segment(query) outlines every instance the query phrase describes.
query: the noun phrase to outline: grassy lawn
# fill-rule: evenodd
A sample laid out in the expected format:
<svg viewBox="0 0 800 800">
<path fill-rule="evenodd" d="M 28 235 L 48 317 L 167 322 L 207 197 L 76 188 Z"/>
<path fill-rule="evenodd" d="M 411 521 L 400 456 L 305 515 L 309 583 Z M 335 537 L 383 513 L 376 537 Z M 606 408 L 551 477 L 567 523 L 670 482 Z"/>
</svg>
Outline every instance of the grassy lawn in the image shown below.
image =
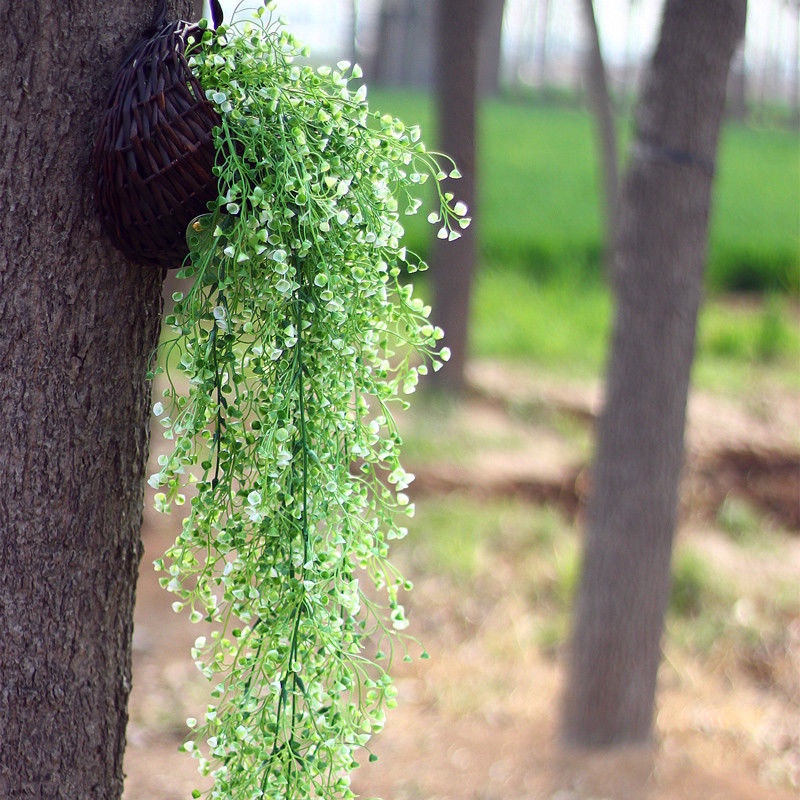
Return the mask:
<svg viewBox="0 0 800 800">
<path fill-rule="evenodd" d="M 476 281 L 471 346 L 475 357 L 523 361 L 551 373 L 580 378 L 601 377 L 604 368 L 613 307 L 608 292 L 598 281 L 584 283 L 561 280 L 538 282 L 514 269 L 484 269 Z M 694 382 L 698 387 L 728 393 L 737 393 L 762 381 L 788 389 L 800 389 L 800 329 L 798 304 L 784 296 L 774 295 L 765 299 L 725 295 L 711 297 L 703 307 L 699 322 L 697 356 L 694 367 Z"/>
<path fill-rule="evenodd" d="M 483 593 L 481 601 L 490 605 L 493 593 L 522 593 L 530 613 L 534 645 L 546 652 L 564 643 L 568 633 L 571 609 L 580 574 L 580 528 L 549 507 L 534 508 L 523 502 L 505 499 L 473 500 L 463 493 L 440 497 L 429 497 L 419 504 L 414 532 L 424 532 L 396 545 L 404 560 L 422 574 L 450 582 L 462 592 L 473 586 Z M 786 535 L 755 527 L 759 544 L 741 545 L 722 532 L 679 538 L 673 563 L 673 583 L 667 617 L 667 650 L 689 652 L 700 662 L 710 659 L 739 671 L 785 635 L 781 632 L 800 610 L 800 594 L 795 583 L 784 574 L 770 582 L 749 580 L 741 576 L 747 562 L 769 564 L 791 552 L 791 541 Z M 729 561 L 723 567 L 714 562 L 712 552 L 725 552 Z M 751 617 L 730 613 L 736 604 L 753 612 Z"/>
<path fill-rule="evenodd" d="M 711 227 L 709 268 L 710 286 L 733 289 L 757 289 L 764 285 L 771 289 L 800 291 L 800 137 L 795 133 L 783 130 L 749 128 L 741 125 L 728 125 L 723 132 Z"/>
<path fill-rule="evenodd" d="M 611 298 L 601 279 L 601 234 L 592 121 L 584 110 L 494 99 L 484 105 L 481 118 L 479 167 L 481 184 L 476 220 L 482 263 L 475 285 L 471 349 L 476 357 L 525 361 L 545 370 L 583 378 L 602 375 L 612 312 Z M 800 142 L 796 133 L 728 124 L 721 140 L 710 235 L 709 296 L 701 315 L 694 380 L 702 388 L 736 392 L 761 380 L 799 389 L 800 331 L 797 300 L 800 295 Z M 433 107 L 430 98 L 420 93 L 380 90 L 371 93 L 371 105 L 422 125 L 430 146 L 434 144 Z M 432 231 L 423 218 L 408 219 L 407 238 L 410 248 L 424 253 Z M 623 139 L 628 135 L 628 121 L 619 122 Z M 731 292 L 759 290 L 744 296 Z"/>
<path fill-rule="evenodd" d="M 492 99 L 484 105 L 480 121 L 479 160 L 480 191 L 476 218 L 482 255 L 487 262 L 519 267 L 538 277 L 571 272 L 576 269 L 597 270 L 602 249 L 592 119 L 582 110 Z M 751 289 L 800 290 L 800 138 L 793 132 L 728 124 L 721 141 L 710 235 L 709 278 L 712 289 L 731 290 Z M 379 90 L 371 93 L 372 105 L 410 122 L 420 122 L 431 146 L 434 142 L 431 99 L 418 93 Z M 430 232 L 422 219 L 412 218 L 407 228 L 411 248 L 424 253 Z M 619 121 L 622 140 L 628 137 L 629 121 Z"/>
</svg>

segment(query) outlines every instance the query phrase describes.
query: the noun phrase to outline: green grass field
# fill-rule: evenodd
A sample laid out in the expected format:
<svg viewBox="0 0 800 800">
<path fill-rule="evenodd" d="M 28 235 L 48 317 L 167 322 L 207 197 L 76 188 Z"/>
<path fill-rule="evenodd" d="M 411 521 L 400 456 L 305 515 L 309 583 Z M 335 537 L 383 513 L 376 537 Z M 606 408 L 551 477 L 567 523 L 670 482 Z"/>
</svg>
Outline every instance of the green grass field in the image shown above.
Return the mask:
<svg viewBox="0 0 800 800">
<path fill-rule="evenodd" d="M 538 277 L 590 273 L 599 271 L 602 242 L 592 121 L 588 113 L 583 110 L 493 99 L 482 107 L 479 136 L 479 198 L 475 217 L 483 262 L 517 267 Z M 721 143 L 710 234 L 709 288 L 722 291 L 741 290 L 800 291 L 800 139 L 796 133 L 775 129 L 758 129 L 730 123 L 725 128 Z M 372 107 L 396 115 L 409 123 L 420 122 L 430 147 L 435 146 L 431 99 L 422 94 L 381 90 L 371 93 Z M 431 233 L 422 219 L 413 218 L 408 225 L 409 246 L 424 253 Z M 623 153 L 630 123 L 621 119 L 619 126 Z"/>
<path fill-rule="evenodd" d="M 574 108 L 493 99 L 482 108 L 479 146 L 480 192 L 475 217 L 482 259 L 475 284 L 470 346 L 474 357 L 525 361 L 548 372 L 587 377 L 603 374 L 613 307 L 601 274 L 602 245 L 592 121 L 588 113 Z M 800 332 L 797 299 L 800 288 L 800 137 L 793 132 L 728 124 L 721 140 L 710 235 L 708 295 L 699 323 L 695 383 L 703 388 L 736 392 L 762 379 L 799 389 Z M 421 124 L 429 146 L 434 147 L 431 98 L 419 93 L 380 90 L 371 94 L 371 106 Z M 425 253 L 432 231 L 423 218 L 408 218 L 407 241 L 411 249 Z M 731 295 L 749 289 L 748 300 Z M 619 124 L 623 140 L 628 132 L 624 120 Z"/>
<path fill-rule="evenodd" d="M 483 269 L 476 282 L 472 313 L 471 350 L 475 357 L 526 362 L 549 373 L 581 378 L 600 377 L 604 368 L 612 317 L 612 305 L 609 293 L 600 282 L 579 283 L 563 280 L 535 281 L 516 269 Z M 694 366 L 694 383 L 700 388 L 736 394 L 765 382 L 788 389 L 800 390 L 800 312 L 796 303 L 782 295 L 741 299 L 721 294 L 711 297 L 702 308 L 698 325 L 697 356 Z"/>
</svg>

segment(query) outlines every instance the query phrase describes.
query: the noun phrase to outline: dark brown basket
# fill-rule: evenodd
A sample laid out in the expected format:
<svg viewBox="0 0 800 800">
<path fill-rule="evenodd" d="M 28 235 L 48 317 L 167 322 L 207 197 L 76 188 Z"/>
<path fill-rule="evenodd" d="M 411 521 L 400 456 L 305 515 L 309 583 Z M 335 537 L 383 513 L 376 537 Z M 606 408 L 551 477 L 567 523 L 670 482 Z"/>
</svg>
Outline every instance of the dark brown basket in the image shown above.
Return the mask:
<svg viewBox="0 0 800 800">
<path fill-rule="evenodd" d="M 207 211 L 207 204 L 217 197 L 217 181 L 213 171 L 215 160 L 213 129 L 222 121 L 188 65 L 185 53 L 189 35 L 202 36 L 197 24 L 184 21 L 166 23 L 163 3 L 162 12 L 151 33 L 135 45 L 118 71 L 95 144 L 94 155 L 97 205 L 104 229 L 117 247 L 137 260 L 167 267 L 179 267 L 188 252 L 185 235 L 187 225 L 194 217 Z"/>
</svg>

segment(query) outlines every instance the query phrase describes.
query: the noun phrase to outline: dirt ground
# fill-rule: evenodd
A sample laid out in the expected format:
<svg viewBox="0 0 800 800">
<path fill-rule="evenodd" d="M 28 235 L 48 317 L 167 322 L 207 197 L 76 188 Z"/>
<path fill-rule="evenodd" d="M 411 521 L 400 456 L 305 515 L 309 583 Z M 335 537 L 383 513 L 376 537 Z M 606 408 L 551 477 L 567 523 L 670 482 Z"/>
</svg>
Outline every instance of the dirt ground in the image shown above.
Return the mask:
<svg viewBox="0 0 800 800">
<path fill-rule="evenodd" d="M 512 560 L 498 560 L 491 575 L 469 585 L 456 584 L 416 566 L 410 557 L 402 566 L 416 584 L 409 607 L 413 633 L 424 643 L 432 658 L 395 666 L 399 700 L 373 750 L 380 758 L 356 771 L 354 785 L 361 796 L 386 800 L 787 800 L 800 797 L 800 614 L 786 622 L 779 650 L 765 651 L 760 662 L 746 663 L 721 649 L 700 660 L 685 648 L 667 646 L 659 678 L 656 741 L 652 747 L 604 753 L 565 753 L 556 742 L 564 647 L 549 649 L 537 645 L 538 616 Z M 732 399 L 694 394 L 689 407 L 688 452 L 680 540 L 690 540 L 710 561 L 769 592 L 771 585 L 795 585 L 800 579 L 800 399 L 789 393 L 762 389 L 751 397 Z M 484 434 L 487 442 L 462 458 L 406 465 L 417 474 L 417 500 L 444 493 L 512 497 L 527 503 L 548 504 L 578 519 L 587 487 L 586 463 L 592 424 L 600 402 L 598 386 L 541 379 L 495 364 L 479 364 L 471 371 L 472 396 L 453 412 L 450 424 L 470 431 Z M 171 611 L 171 596 L 160 589 L 150 564 L 173 540 L 179 520 L 145 511 L 144 556 L 138 593 L 134 647 L 134 679 L 126 767 L 126 800 L 185 800 L 201 783 L 191 758 L 176 751 L 184 732 L 184 719 L 203 710 L 205 688 L 187 653 L 200 629 Z M 714 521 L 728 496 L 744 497 L 774 528 L 771 548 L 742 550 Z M 154 438 L 154 457 L 163 446 Z"/>
</svg>

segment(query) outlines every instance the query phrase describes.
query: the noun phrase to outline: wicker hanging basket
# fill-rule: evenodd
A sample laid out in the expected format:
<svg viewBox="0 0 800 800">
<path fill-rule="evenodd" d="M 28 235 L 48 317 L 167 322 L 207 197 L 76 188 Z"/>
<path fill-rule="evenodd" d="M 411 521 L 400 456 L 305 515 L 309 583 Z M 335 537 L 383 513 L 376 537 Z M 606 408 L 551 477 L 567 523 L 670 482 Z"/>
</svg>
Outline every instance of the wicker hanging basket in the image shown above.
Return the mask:
<svg viewBox="0 0 800 800">
<path fill-rule="evenodd" d="M 197 24 L 184 21 L 166 22 L 166 2 L 160 0 L 155 22 L 148 35 L 135 44 L 117 73 L 95 144 L 94 159 L 97 204 L 104 230 L 118 248 L 137 260 L 166 267 L 179 267 L 188 252 L 185 237 L 187 225 L 194 217 L 207 211 L 207 204 L 217 197 L 217 182 L 213 170 L 215 159 L 213 129 L 222 121 L 190 69 L 185 55 L 189 36 L 201 37 L 202 32 Z M 215 25 L 222 19 L 219 3 L 212 2 Z"/>
</svg>

